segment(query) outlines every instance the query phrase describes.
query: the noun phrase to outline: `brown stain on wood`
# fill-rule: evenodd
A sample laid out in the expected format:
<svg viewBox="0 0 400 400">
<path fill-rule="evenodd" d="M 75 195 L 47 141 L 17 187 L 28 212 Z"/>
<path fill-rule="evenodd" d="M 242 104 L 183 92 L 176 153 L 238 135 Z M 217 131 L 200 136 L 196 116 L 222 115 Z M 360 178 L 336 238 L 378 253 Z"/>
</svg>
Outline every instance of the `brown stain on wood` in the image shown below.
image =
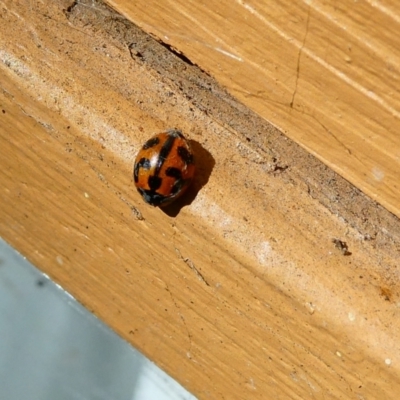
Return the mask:
<svg viewBox="0 0 400 400">
<path fill-rule="evenodd" d="M 354 396 L 396 398 L 398 391 L 399 337 L 398 308 L 398 258 L 400 230 L 397 218 L 375 203 L 227 94 L 214 80 L 175 55 L 101 4 L 57 2 L 34 7 L 9 1 L 2 4 L 0 114 L 2 158 L 0 204 L 0 234 L 88 308 L 200 398 L 265 398 L 266 393 L 273 398 L 348 398 Z M 144 204 L 132 183 L 132 166 L 137 149 L 150 135 L 175 126 L 205 150 L 198 161 L 197 191 L 190 204 L 182 207 L 174 217 Z M 331 238 L 339 238 L 352 250 L 349 258 L 336 249 Z M 382 287 L 391 295 L 391 302 L 382 297 Z M 391 357 L 391 367 L 384 364 Z"/>
</svg>

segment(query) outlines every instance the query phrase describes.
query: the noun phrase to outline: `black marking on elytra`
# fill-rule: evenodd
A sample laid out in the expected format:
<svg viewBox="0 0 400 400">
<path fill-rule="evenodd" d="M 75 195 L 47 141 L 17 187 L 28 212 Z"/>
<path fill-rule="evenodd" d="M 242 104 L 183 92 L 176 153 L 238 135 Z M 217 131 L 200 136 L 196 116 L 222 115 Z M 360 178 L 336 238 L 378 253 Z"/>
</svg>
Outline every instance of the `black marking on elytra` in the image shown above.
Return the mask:
<svg viewBox="0 0 400 400">
<path fill-rule="evenodd" d="M 159 174 L 163 164 L 168 157 L 169 153 L 170 153 L 176 138 L 173 136 L 169 135 L 167 139 L 163 145 L 159 153 L 159 156 L 157 161 L 155 170 L 154 175 L 158 175 Z"/>
<path fill-rule="evenodd" d="M 172 167 L 168 167 L 165 172 L 165 173 L 168 177 L 172 177 L 177 179 L 181 179 L 182 178 L 182 174 L 180 170 L 178 168 Z"/>
<path fill-rule="evenodd" d="M 193 163 L 193 156 L 185 147 L 179 146 L 177 150 L 177 152 L 181 159 L 188 165 Z"/>
<path fill-rule="evenodd" d="M 149 170 L 151 168 L 151 164 L 149 159 L 147 158 L 141 158 L 137 164 L 140 167 L 146 170 Z"/>
<path fill-rule="evenodd" d="M 150 160 L 146 158 L 142 158 L 135 164 L 134 169 L 134 181 L 137 183 L 139 179 L 139 172 L 140 168 L 142 168 L 146 170 L 149 170 L 151 165 L 150 164 Z"/>
<path fill-rule="evenodd" d="M 147 190 L 140 188 L 137 189 L 140 194 L 147 203 L 153 206 L 158 206 L 163 203 L 169 200 L 168 199 L 167 197 L 160 194 L 151 190 Z"/>
<path fill-rule="evenodd" d="M 150 175 L 148 179 L 148 183 L 150 190 L 155 191 L 160 188 L 160 187 L 162 183 L 162 179 L 159 177 L 154 175 Z"/>
<path fill-rule="evenodd" d="M 175 181 L 173 186 L 171 190 L 171 196 L 174 196 L 179 193 L 185 184 L 186 181 L 182 179 L 179 179 Z"/>
<path fill-rule="evenodd" d="M 150 139 L 141 147 L 145 150 L 146 150 L 159 144 L 160 139 L 158 137 L 154 137 Z"/>
</svg>

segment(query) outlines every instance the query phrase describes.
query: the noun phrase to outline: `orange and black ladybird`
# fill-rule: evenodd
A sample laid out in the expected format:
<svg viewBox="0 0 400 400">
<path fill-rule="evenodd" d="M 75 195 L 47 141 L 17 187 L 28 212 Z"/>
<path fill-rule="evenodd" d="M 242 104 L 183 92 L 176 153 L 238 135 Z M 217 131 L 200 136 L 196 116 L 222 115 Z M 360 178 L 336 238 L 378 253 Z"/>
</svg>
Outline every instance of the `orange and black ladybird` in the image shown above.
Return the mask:
<svg viewBox="0 0 400 400">
<path fill-rule="evenodd" d="M 190 184 L 193 178 L 195 170 L 194 157 L 189 143 L 180 131 L 175 129 L 170 129 L 165 132 L 159 133 L 148 140 L 142 147 L 137 156 L 134 164 L 133 177 L 137 189 L 147 203 L 154 206 L 162 206 L 167 205 L 183 194 Z"/>
</svg>

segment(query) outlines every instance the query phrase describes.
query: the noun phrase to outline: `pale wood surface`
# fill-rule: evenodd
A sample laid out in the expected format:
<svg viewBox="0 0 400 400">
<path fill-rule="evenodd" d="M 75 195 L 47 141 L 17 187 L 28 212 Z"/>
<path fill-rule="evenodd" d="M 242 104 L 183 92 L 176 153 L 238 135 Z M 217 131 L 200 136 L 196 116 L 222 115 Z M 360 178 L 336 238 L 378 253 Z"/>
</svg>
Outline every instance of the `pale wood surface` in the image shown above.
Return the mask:
<svg viewBox="0 0 400 400">
<path fill-rule="evenodd" d="M 125 338 L 200 398 L 223 399 L 321 399 L 374 398 L 397 399 L 400 387 L 398 250 L 400 233 L 398 219 L 372 202 L 235 101 L 212 81 L 100 5 L 65 2 L 16 2 L 11 0 L 0 2 L 0 146 L 1 152 L 0 189 L 0 235 Z M 179 127 L 194 141 L 199 169 L 189 204 L 169 214 L 145 205 L 132 185 L 132 162 L 139 147 L 151 134 L 169 127 Z M 346 255 L 331 241 L 336 238 L 346 242 L 352 255 Z"/>
<path fill-rule="evenodd" d="M 233 1 L 139 0 L 134 2 L 126 0 L 108 0 L 112 6 L 136 24 L 175 48 L 213 76 L 240 100 L 340 174 L 399 217 L 400 215 L 400 68 L 400 3 L 396 1 L 356 1 L 352 2 L 320 1 Z"/>
</svg>

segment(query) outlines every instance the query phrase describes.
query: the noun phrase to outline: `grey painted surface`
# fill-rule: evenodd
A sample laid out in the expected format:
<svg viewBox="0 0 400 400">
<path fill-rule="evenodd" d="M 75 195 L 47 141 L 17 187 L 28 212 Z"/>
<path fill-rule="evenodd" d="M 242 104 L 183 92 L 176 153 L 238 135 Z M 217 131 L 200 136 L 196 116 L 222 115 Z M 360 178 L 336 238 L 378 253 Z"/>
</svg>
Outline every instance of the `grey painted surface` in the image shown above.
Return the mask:
<svg viewBox="0 0 400 400">
<path fill-rule="evenodd" d="M 0 239 L 0 400 L 69 400 L 73 399 L 124 400 L 194 400 L 195 398 L 154 364 L 117 335 L 58 286 L 51 281 L 13 249 Z"/>
</svg>

